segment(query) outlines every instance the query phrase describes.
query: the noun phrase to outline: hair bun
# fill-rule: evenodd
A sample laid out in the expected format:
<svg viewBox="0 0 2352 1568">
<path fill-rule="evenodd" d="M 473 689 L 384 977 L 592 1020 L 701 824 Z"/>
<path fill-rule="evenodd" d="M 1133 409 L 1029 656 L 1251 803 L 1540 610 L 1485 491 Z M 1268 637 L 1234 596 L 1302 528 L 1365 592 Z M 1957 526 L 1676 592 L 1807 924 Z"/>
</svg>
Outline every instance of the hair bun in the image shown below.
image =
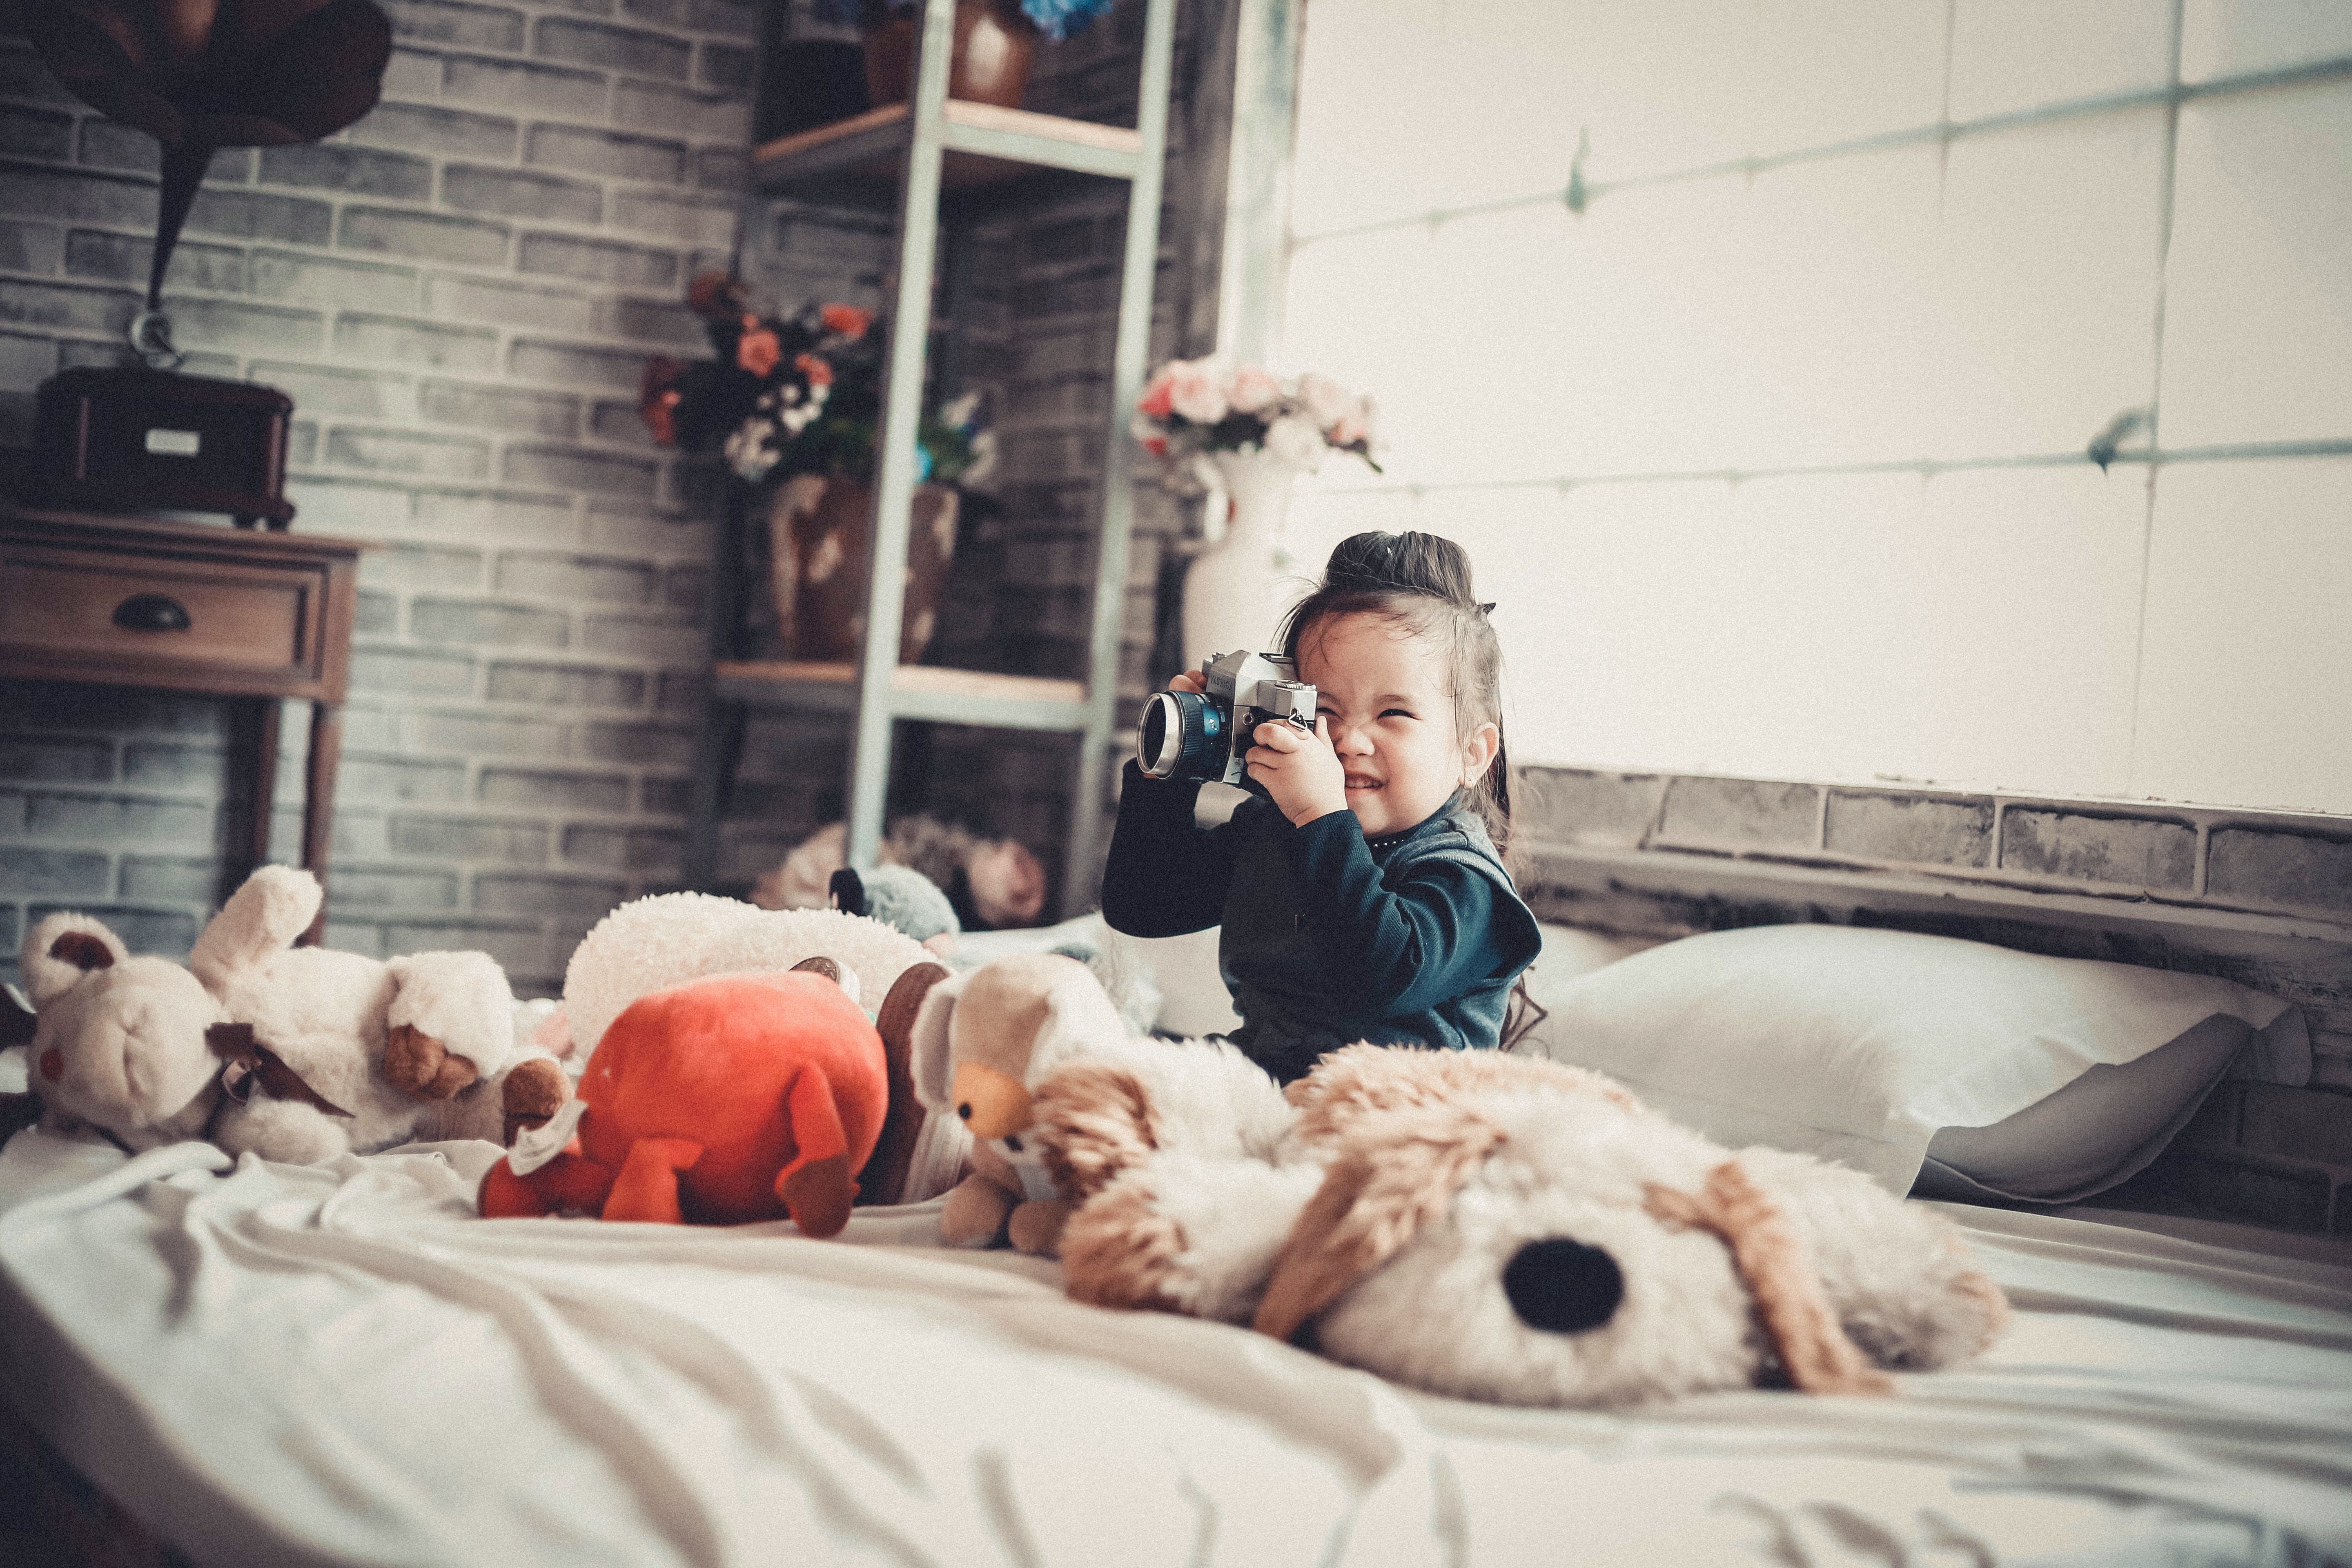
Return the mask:
<svg viewBox="0 0 2352 1568">
<path fill-rule="evenodd" d="M 1334 548 L 1325 573 L 1325 586 L 1334 589 L 1409 593 L 1437 597 L 1465 607 L 1481 608 L 1473 592 L 1471 565 L 1465 551 L 1455 542 L 1435 534 L 1409 531 L 1401 532 L 1370 531 L 1350 536 Z"/>
</svg>

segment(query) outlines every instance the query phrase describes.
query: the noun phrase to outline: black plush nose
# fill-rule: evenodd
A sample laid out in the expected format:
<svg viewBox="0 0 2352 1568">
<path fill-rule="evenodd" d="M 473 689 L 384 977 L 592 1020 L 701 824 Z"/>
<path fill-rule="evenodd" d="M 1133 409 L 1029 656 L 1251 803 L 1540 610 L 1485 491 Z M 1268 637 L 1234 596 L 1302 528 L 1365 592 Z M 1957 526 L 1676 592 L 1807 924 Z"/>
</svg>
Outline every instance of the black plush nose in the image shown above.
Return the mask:
<svg viewBox="0 0 2352 1568">
<path fill-rule="evenodd" d="M 1553 1237 L 1524 1245 L 1505 1268 L 1503 1279 L 1506 1294 L 1517 1316 L 1532 1327 L 1554 1332 L 1577 1333 L 1599 1327 L 1611 1320 L 1623 1295 L 1623 1279 L 1616 1263 L 1606 1251 L 1569 1238 Z"/>
</svg>

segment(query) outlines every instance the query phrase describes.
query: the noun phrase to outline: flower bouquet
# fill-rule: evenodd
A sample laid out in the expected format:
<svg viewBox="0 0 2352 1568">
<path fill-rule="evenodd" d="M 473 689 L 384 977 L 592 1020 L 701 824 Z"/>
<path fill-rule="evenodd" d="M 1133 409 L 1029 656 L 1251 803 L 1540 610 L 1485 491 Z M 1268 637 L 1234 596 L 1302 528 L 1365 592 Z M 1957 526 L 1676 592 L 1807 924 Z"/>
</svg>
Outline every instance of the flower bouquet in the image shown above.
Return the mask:
<svg viewBox="0 0 2352 1568">
<path fill-rule="evenodd" d="M 855 659 L 862 647 L 874 526 L 876 462 L 887 334 L 866 310 L 840 303 L 810 304 L 791 317 L 763 316 L 747 308 L 740 284 L 721 273 L 697 278 L 688 302 L 704 321 L 717 357 L 689 364 L 658 356 L 647 364 L 639 412 L 657 442 L 696 451 L 717 446 L 738 479 L 765 492 L 770 570 L 778 633 L 787 657 L 814 660 Z M 982 426 L 978 395 L 968 395 L 924 415 L 919 426 L 899 658 L 910 664 L 919 658 L 931 635 L 958 528 L 959 488 L 982 485 L 994 464 L 994 437 Z"/>
<path fill-rule="evenodd" d="M 1377 439 L 1374 405 L 1327 376 L 1309 373 L 1286 383 L 1263 367 L 1213 357 L 1164 364 L 1147 384 L 1131 421 L 1133 437 L 1187 481 L 1199 482 L 1213 500 L 1202 514 L 1202 536 L 1190 552 L 1182 596 L 1182 662 L 1189 665 L 1223 649 L 1263 647 L 1283 558 L 1281 538 L 1297 475 L 1317 469 L 1333 450 L 1351 454 L 1380 472 L 1371 452 Z"/>
<path fill-rule="evenodd" d="M 748 309 L 739 282 L 715 271 L 698 277 L 689 291 L 689 305 L 703 319 L 717 358 L 688 363 L 662 355 L 647 361 L 639 409 L 656 443 L 699 451 L 718 443 L 732 472 L 753 486 L 805 474 L 871 481 L 881 408 L 884 349 L 887 336 L 866 310 L 841 303 L 811 303 L 791 317 L 761 316 Z M 979 420 L 979 398 L 968 395 L 924 416 L 918 431 L 917 478 L 944 483 L 978 484 L 992 464 L 994 442 Z"/>
<path fill-rule="evenodd" d="M 1355 455 L 1378 473 L 1381 470 L 1371 454 L 1377 437 L 1374 405 L 1369 397 L 1354 395 L 1328 376 L 1310 372 L 1286 383 L 1263 367 L 1211 358 L 1167 363 L 1149 380 L 1130 426 L 1133 436 L 1150 454 L 1176 463 L 1212 454 L 1260 452 L 1295 471 L 1315 471 L 1331 450 Z"/>
</svg>

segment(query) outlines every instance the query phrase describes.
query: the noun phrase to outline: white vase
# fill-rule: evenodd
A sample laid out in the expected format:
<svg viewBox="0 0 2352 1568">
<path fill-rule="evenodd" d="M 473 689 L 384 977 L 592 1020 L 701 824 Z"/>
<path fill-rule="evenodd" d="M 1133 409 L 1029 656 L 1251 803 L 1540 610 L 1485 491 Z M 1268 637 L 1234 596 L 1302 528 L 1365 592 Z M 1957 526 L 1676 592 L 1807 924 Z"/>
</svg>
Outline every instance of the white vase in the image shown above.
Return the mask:
<svg viewBox="0 0 2352 1568">
<path fill-rule="evenodd" d="M 1294 482 L 1299 470 L 1261 451 L 1219 451 L 1204 455 L 1221 481 L 1229 509 L 1223 533 L 1194 557 L 1186 573 L 1182 614 L 1184 667 L 1196 669 L 1210 656 L 1241 650 L 1269 651 L 1276 612 L 1277 548 L 1290 504 Z"/>
</svg>

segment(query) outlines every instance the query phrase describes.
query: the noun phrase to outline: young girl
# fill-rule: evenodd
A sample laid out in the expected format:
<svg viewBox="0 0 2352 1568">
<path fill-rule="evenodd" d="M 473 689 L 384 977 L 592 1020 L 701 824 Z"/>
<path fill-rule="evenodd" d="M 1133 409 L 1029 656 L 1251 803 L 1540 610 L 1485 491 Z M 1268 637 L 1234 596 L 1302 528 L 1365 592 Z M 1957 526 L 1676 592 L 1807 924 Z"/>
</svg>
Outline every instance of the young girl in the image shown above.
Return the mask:
<svg viewBox="0 0 2352 1568">
<path fill-rule="evenodd" d="M 1103 913 L 1113 929 L 1140 937 L 1178 935 L 1221 923 L 1220 964 L 1243 1021 L 1232 1040 L 1282 1083 L 1302 1077 L 1323 1053 L 1359 1040 L 1458 1048 L 1496 1047 L 1514 980 L 1536 958 L 1541 938 L 1498 856 L 1510 816 L 1499 710 L 1500 650 L 1459 545 L 1429 534 L 1368 532 L 1334 549 L 1322 584 L 1287 616 L 1277 640 L 1319 703 L 1313 740 L 1279 722 L 1259 726 L 1246 763 L 1260 787 L 1223 825 L 1202 832 L 1192 823 L 1199 784 L 1151 780 L 1129 763 L 1103 889 Z M 1186 672 L 1170 689 L 1200 691 L 1201 675 Z"/>
</svg>

